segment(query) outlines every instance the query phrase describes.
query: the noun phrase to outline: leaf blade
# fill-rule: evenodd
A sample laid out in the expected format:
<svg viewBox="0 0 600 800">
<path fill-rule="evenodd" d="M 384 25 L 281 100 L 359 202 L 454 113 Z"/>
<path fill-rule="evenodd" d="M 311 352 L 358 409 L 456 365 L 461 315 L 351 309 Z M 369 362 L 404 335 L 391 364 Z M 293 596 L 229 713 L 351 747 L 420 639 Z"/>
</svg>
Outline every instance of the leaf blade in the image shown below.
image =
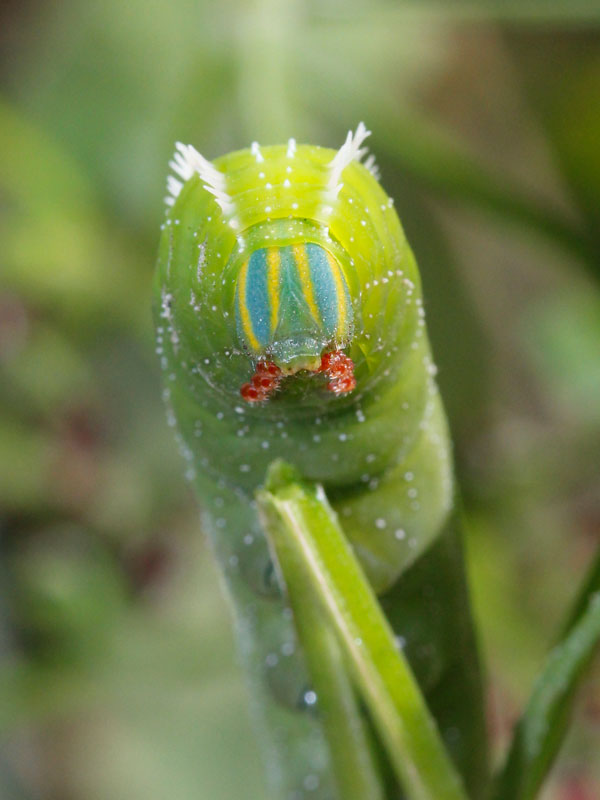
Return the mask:
<svg viewBox="0 0 600 800">
<path fill-rule="evenodd" d="M 588 602 L 563 639 L 551 652 L 534 686 L 529 702 L 516 728 L 512 743 L 504 765 L 496 779 L 493 795 L 494 800 L 530 800 L 535 797 L 551 766 L 563 740 L 577 687 L 600 642 L 600 589 L 589 595 Z"/>
</svg>

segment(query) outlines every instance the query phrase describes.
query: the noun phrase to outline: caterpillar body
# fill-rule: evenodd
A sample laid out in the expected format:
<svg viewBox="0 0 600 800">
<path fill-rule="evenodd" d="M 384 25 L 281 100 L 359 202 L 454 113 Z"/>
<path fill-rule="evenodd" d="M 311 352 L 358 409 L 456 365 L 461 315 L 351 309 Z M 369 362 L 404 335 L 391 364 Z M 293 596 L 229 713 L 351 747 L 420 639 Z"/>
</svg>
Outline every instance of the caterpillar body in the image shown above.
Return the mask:
<svg viewBox="0 0 600 800">
<path fill-rule="evenodd" d="M 478 689 L 471 633 L 426 617 L 432 596 L 438 617 L 465 598 L 456 542 L 446 530 L 454 498 L 449 438 L 426 332 L 418 269 L 392 203 L 379 184 L 372 158 L 363 162 L 367 132 L 362 123 L 338 151 L 290 142 L 262 148 L 257 144 L 209 162 L 192 147 L 178 144 L 168 184 L 167 215 L 162 227 L 155 292 L 157 347 L 163 369 L 166 404 L 202 504 L 202 518 L 227 581 L 236 616 L 240 642 L 268 745 L 267 762 L 279 798 L 337 798 L 314 695 L 289 609 L 278 585 L 253 497 L 275 457 L 294 464 L 305 478 L 322 482 L 362 565 L 408 648 L 423 688 L 432 695 L 467 652 L 473 664 L 463 664 L 462 699 Z M 466 759 L 478 726 L 452 717 L 457 761 Z M 416 602 L 423 589 L 418 576 L 428 581 L 429 601 Z"/>
</svg>

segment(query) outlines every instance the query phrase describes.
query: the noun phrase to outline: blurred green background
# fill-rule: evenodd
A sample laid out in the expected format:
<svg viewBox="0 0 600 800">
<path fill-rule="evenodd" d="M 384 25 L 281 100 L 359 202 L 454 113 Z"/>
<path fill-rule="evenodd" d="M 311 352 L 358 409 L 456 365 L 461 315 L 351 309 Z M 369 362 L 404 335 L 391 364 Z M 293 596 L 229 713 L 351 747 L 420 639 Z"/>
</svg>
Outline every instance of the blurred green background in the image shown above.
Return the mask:
<svg viewBox="0 0 600 800">
<path fill-rule="evenodd" d="M 456 458 L 466 506 L 471 583 L 490 686 L 490 728 L 498 755 L 600 538 L 600 4 L 574 1 L 452 2 L 361 0 L 99 2 L 13 0 L 0 7 L 0 242 L 0 799 L 9 800 L 194 800 L 199 797 L 265 799 L 260 762 L 233 647 L 228 613 L 161 403 L 150 316 L 150 291 L 168 161 L 176 139 L 192 143 L 209 158 L 258 140 L 265 145 L 288 139 L 336 147 L 361 118 L 374 133 L 370 141 L 422 269 L 429 327 L 456 444 Z M 600 795 L 600 677 L 597 663 L 578 702 L 575 722 L 543 800 L 596 800 Z"/>
</svg>

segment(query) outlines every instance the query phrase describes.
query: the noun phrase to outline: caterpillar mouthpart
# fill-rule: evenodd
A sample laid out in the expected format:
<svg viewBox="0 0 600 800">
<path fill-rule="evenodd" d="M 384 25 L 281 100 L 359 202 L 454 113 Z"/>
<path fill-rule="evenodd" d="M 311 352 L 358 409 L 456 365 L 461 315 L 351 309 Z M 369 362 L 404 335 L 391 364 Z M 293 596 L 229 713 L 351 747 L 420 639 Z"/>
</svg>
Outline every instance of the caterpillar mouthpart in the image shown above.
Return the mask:
<svg viewBox="0 0 600 800">
<path fill-rule="evenodd" d="M 292 375 L 302 370 L 313 372 L 318 371 L 321 363 L 321 355 L 324 348 L 324 343 L 310 336 L 295 336 L 285 339 L 278 339 L 268 348 L 271 359 L 285 375 Z"/>
<path fill-rule="evenodd" d="M 239 392 L 244 400 L 250 403 L 262 402 L 267 400 L 278 389 L 282 379 L 287 376 L 291 376 L 300 371 L 304 371 L 327 374 L 330 379 L 326 389 L 338 395 L 348 393 L 356 387 L 356 380 L 354 376 L 354 365 L 351 359 L 340 350 L 323 354 L 320 358 L 306 357 L 288 366 L 287 370 L 282 368 L 272 361 L 258 361 L 256 371 L 250 382 L 243 384 Z"/>
</svg>

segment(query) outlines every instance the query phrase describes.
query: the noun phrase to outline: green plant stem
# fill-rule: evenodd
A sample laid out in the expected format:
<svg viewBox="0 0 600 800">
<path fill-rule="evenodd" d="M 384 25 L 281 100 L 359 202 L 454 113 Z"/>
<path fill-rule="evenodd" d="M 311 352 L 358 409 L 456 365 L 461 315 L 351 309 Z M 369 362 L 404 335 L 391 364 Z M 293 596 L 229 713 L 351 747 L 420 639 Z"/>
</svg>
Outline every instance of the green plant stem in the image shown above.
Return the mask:
<svg viewBox="0 0 600 800">
<path fill-rule="evenodd" d="M 312 586 L 304 565 L 298 562 L 298 552 L 290 548 L 283 547 L 277 550 L 278 563 L 283 575 L 297 630 L 307 662 L 329 746 L 333 771 L 340 797 L 346 800 L 383 800 L 384 796 L 382 785 L 374 763 L 365 722 L 358 705 L 356 695 L 352 686 L 339 645 L 319 605 L 314 599 Z"/>
<path fill-rule="evenodd" d="M 461 779 L 453 766 L 407 661 L 396 645 L 393 633 L 362 570 L 354 555 L 320 486 L 302 482 L 294 469 L 281 462 L 274 462 L 269 472 L 266 488 L 257 495 L 268 537 L 285 576 L 285 564 L 292 558 L 305 569 L 311 588 L 310 597 L 320 604 L 322 614 L 332 627 L 351 667 L 356 684 L 369 710 L 395 772 L 409 800 L 467 800 Z"/>
<path fill-rule="evenodd" d="M 536 681 L 528 703 L 516 727 L 505 762 L 496 778 L 491 800 L 534 800 L 547 776 L 566 733 L 575 695 L 600 642 L 600 590 L 589 593 L 585 607 L 581 603 L 577 618 L 573 619 L 564 638 L 550 653 Z M 589 590 L 596 588 L 592 583 L 587 583 Z"/>
<path fill-rule="evenodd" d="M 567 637 L 586 611 L 589 605 L 591 598 L 596 594 L 600 594 L 600 549 L 599 547 L 589 567 L 586 575 L 577 593 L 571 609 L 568 613 L 557 639 L 559 643 Z"/>
</svg>

